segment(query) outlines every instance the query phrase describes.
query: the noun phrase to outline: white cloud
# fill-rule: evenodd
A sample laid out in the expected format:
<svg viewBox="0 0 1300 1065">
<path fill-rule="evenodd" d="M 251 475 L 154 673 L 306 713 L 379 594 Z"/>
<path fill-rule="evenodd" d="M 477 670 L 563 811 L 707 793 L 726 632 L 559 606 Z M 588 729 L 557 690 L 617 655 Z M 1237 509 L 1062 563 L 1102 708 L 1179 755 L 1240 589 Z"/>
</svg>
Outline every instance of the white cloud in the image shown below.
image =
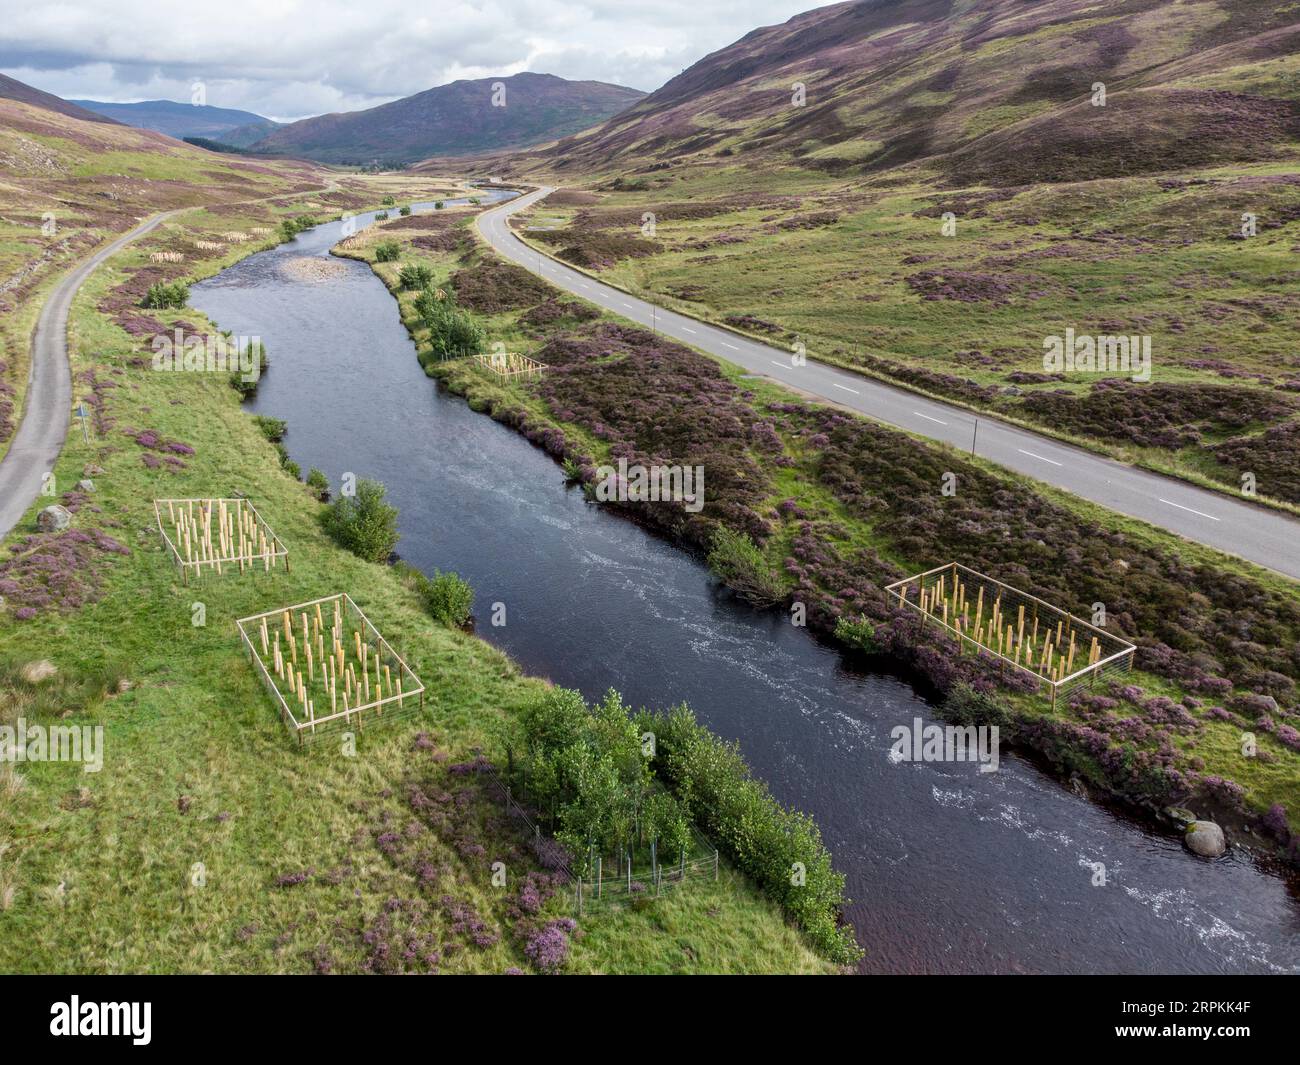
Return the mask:
<svg viewBox="0 0 1300 1065">
<path fill-rule="evenodd" d="M 454 80 L 531 71 L 654 89 L 704 55 L 726 45 L 757 26 L 780 22 L 816 4 L 814 0 L 572 0 L 449 0 L 428 6 L 387 0 L 229 0 L 208 4 L 128 0 L 72 0 L 32 4 L 8 12 L 0 26 L 0 66 L 13 77 L 64 97 L 126 101 L 158 98 L 189 101 L 194 81 L 205 83 L 208 104 L 243 109 L 281 119 L 371 106 Z"/>
</svg>

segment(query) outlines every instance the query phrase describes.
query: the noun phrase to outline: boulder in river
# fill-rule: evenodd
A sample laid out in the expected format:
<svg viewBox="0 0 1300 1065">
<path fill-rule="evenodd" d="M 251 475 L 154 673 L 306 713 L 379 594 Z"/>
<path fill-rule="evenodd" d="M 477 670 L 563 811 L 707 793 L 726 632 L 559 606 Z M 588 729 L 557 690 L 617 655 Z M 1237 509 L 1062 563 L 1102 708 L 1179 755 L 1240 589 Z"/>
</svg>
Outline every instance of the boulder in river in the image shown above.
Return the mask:
<svg viewBox="0 0 1300 1065">
<path fill-rule="evenodd" d="M 37 515 L 37 528 L 44 532 L 57 532 L 68 528 L 71 524 L 72 516 L 68 509 L 60 505 L 55 504 L 44 509 Z"/>
<path fill-rule="evenodd" d="M 1215 822 L 1198 820 L 1187 826 L 1184 837 L 1185 844 L 1192 852 L 1205 857 L 1215 858 L 1225 853 L 1227 846 L 1223 831 Z"/>
</svg>

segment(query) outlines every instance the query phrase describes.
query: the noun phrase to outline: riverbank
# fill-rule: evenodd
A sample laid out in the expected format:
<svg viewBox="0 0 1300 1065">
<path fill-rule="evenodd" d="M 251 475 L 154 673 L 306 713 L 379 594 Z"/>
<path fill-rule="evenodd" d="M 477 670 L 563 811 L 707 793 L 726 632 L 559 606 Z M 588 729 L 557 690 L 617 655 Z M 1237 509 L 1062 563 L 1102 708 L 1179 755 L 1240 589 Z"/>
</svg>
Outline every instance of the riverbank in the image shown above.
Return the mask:
<svg viewBox="0 0 1300 1065">
<path fill-rule="evenodd" d="M 284 469 L 275 447 L 244 412 L 225 372 L 154 372 L 147 343 L 152 336 L 212 331 L 193 310 L 139 312 L 133 293 L 149 275 L 148 254 L 222 227 L 243 232 L 275 218 L 221 211 L 176 225 L 95 273 L 74 303 L 70 342 L 77 393 L 93 407 L 90 442 L 75 429 L 55 470 L 59 485 L 94 482 L 59 499 L 74 514 L 71 531 L 38 535 L 31 514 L 12 538 L 1 619 L 7 658 L 0 679 L 9 706 L 48 723 L 105 727 L 102 772 L 51 762 L 4 768 L 0 794 L 0 967 L 7 971 L 434 972 L 543 971 L 559 966 L 530 948 L 542 920 L 562 919 L 566 902 L 532 865 L 492 796 L 465 766 L 497 751 L 514 715 L 547 689 L 482 640 L 434 624 L 396 570 L 362 562 L 335 547 L 319 528 L 320 503 Z M 233 618 L 343 590 L 351 595 L 429 687 L 424 717 L 358 733 L 355 756 L 339 738 L 299 751 L 291 742 L 238 645 Z M 702 881 L 644 907 L 584 917 L 569 940 L 565 972 L 830 972 L 757 889 L 724 863 L 718 881 Z M 212 576 L 183 587 L 153 525 L 152 498 L 247 494 L 291 551 L 292 573 Z M 54 679 L 29 684 L 17 668 L 44 659 L 60 671 Z M 250 241 L 214 257 L 209 274 L 265 245 Z M 508 891 L 494 888 L 488 862 L 495 854 L 507 859 Z M 283 204 L 288 217 L 311 204 Z"/>
<path fill-rule="evenodd" d="M 1300 623 L 1287 582 L 959 455 L 830 409 L 801 402 L 790 393 L 640 330 L 600 320 L 595 307 L 555 293 L 529 274 L 494 260 L 445 217 L 436 237 L 404 245 L 401 262 L 424 261 L 435 283 L 480 317 L 490 338 L 552 367 L 534 387 L 499 384 L 463 362 L 441 363 L 430 357 L 411 294 L 398 293 L 428 372 L 565 462 L 577 479 L 592 483 L 595 466 L 610 459 L 704 465 L 710 474 L 708 501 L 700 515 L 656 505 L 624 505 L 665 535 L 704 553 L 719 523 L 753 539 L 775 602 L 806 605 L 809 625 L 833 633 L 840 618 L 866 619 L 854 642 L 907 663 L 954 697 L 950 714 L 991 722 L 1086 781 L 1144 809 L 1182 805 L 1230 819 L 1236 842 L 1264 849 L 1288 848 L 1296 823 L 1287 806 L 1300 772 L 1292 740 L 1295 664 L 1287 655 Z M 909 625 L 890 611 L 879 589 L 889 581 L 955 557 L 1085 617 L 1103 602 L 1117 630 L 1140 643 L 1140 670 L 1129 681 L 1054 711 L 943 642 L 914 648 Z M 986 690 L 1001 681 L 998 710 L 965 695 L 968 686 Z M 375 270 L 395 290 L 397 267 L 379 263 Z M 945 472 L 963 487 L 953 498 L 941 492 Z M 1240 625 L 1268 639 L 1242 643 Z M 364 244 L 341 252 L 367 259 Z"/>
</svg>

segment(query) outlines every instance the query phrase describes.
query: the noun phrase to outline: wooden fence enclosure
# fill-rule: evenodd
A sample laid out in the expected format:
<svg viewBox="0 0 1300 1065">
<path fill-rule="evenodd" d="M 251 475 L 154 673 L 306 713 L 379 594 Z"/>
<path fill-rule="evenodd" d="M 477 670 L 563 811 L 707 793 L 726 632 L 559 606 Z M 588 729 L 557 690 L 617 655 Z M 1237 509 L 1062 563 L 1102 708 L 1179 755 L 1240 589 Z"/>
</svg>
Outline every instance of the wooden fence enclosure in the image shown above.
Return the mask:
<svg viewBox="0 0 1300 1065">
<path fill-rule="evenodd" d="M 921 629 L 932 622 L 958 638 L 959 647 L 970 645 L 1033 677 L 1037 685 L 1049 687 L 1053 707 L 1058 696 L 1084 683 L 1093 684 L 1103 676 L 1130 671 L 1136 646 L 1036 597 L 954 562 L 888 585 L 885 591 L 902 605 L 919 612 Z"/>
<path fill-rule="evenodd" d="M 367 721 L 396 717 L 423 708 L 425 686 L 346 593 L 340 594 L 239 619 L 236 626 L 254 667 L 278 705 L 283 720 L 300 742 L 331 726 L 366 728 Z"/>
<path fill-rule="evenodd" d="M 155 518 L 159 529 L 181 571 L 184 582 L 188 584 L 191 571 L 198 577 L 207 569 L 221 575 L 226 567 L 237 567 L 241 573 L 250 568 L 269 572 L 282 562 L 287 573 L 289 569 L 287 548 L 262 518 L 250 500 L 242 498 L 154 499 Z"/>
</svg>

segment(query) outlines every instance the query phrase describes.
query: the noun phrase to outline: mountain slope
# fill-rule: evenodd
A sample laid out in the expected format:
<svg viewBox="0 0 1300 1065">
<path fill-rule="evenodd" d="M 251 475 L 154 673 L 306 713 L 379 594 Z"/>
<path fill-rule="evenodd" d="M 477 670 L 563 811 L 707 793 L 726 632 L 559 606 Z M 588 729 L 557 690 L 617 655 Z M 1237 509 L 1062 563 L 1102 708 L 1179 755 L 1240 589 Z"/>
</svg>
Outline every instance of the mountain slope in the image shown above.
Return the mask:
<svg viewBox="0 0 1300 1065">
<path fill-rule="evenodd" d="M 1077 153 L 1092 158 L 1123 154 L 1109 169 L 1117 174 L 1169 169 L 1189 152 L 1194 161 L 1268 158 L 1300 136 L 1300 12 L 1257 0 L 1132 0 L 1102 7 L 1089 0 L 977 0 L 860 0 L 806 12 L 781 25 L 758 29 L 701 61 L 589 135 L 563 141 L 537 156 L 560 174 L 628 169 L 694 156 L 700 160 L 740 157 L 747 161 L 796 160 L 830 174 L 866 174 L 925 159 L 952 183 L 1017 184 Z M 1094 85 L 1105 84 L 1105 106 L 1092 105 Z M 796 82 L 804 86 L 805 104 L 792 104 Z"/>
<path fill-rule="evenodd" d="M 0 73 L 0 98 L 13 100 L 82 120 L 103 123 L 115 123 L 114 119 L 93 112 L 74 103 L 38 89 Z"/>
<path fill-rule="evenodd" d="M 241 110 L 188 104 L 165 100 L 124 103 L 105 102 L 90 100 L 72 100 L 71 103 L 97 114 L 131 126 L 163 133 L 178 139 L 189 137 L 202 137 L 224 141 L 223 134 L 255 124 L 268 132 L 280 125 L 254 113 Z"/>
<path fill-rule="evenodd" d="M 407 163 L 436 155 L 451 156 L 543 143 L 584 130 L 632 105 L 644 95 L 639 90 L 593 81 L 575 82 L 544 74 L 523 73 L 507 77 L 454 82 L 367 110 L 325 115 L 294 122 L 256 143 L 256 149 L 338 163 Z M 494 104 L 494 85 L 504 85 L 504 106 Z"/>
</svg>

